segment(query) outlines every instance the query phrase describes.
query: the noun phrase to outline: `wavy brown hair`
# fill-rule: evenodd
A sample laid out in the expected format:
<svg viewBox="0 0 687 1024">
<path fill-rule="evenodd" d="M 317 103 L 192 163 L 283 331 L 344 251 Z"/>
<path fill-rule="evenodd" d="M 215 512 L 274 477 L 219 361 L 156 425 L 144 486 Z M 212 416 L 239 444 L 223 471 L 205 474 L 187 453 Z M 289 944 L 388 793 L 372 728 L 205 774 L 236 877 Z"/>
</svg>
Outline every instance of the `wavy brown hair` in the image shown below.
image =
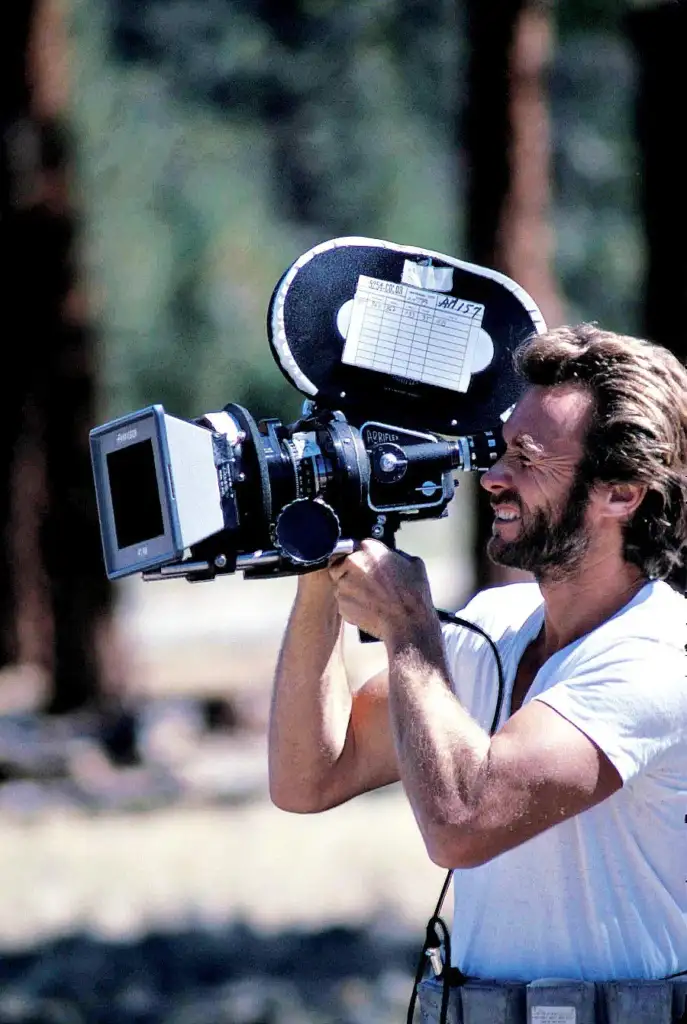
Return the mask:
<svg viewBox="0 0 687 1024">
<path fill-rule="evenodd" d="M 680 574 L 687 556 L 687 370 L 670 351 L 652 342 L 603 330 L 591 324 L 557 328 L 526 340 L 515 353 L 516 368 L 528 384 L 547 386 L 578 382 L 591 392 L 594 404 L 579 472 L 588 483 L 638 482 L 648 490 L 640 506 L 624 527 L 624 559 L 637 566 L 650 578 L 661 578 L 684 584 Z"/>
</svg>

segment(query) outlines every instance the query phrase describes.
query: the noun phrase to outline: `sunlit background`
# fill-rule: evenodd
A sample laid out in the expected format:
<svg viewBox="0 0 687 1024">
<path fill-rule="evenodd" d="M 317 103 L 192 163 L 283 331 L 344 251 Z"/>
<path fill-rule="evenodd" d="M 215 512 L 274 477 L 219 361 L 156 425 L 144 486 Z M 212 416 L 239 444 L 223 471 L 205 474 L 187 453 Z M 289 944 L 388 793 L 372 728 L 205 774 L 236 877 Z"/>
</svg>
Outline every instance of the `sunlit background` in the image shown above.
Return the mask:
<svg viewBox="0 0 687 1024">
<path fill-rule="evenodd" d="M 239 574 L 203 584 L 105 580 L 88 456 L 90 428 L 153 402 L 189 419 L 235 401 L 255 415 L 295 420 L 303 400 L 271 358 L 265 323 L 271 292 L 287 266 L 314 244 L 337 236 L 360 235 L 431 249 L 498 268 L 529 290 L 550 324 L 591 319 L 612 330 L 647 334 L 685 354 L 685 172 L 673 140 L 685 101 L 686 7 L 672 0 L 633 4 L 610 0 L 487 4 L 474 0 L 233 0 L 27 0 L 2 13 L 2 248 L 6 256 L 0 571 L 0 1024 L 275 1024 L 404 1021 L 415 960 L 444 876 L 428 859 L 401 791 L 397 786 L 313 818 L 275 810 L 267 797 L 265 729 L 272 672 L 295 587 L 294 578 L 248 582 Z M 484 582 L 503 583 L 484 562 L 476 480 L 462 479 L 447 519 L 403 527 L 398 545 L 426 559 L 437 606 L 456 608 Z M 354 685 L 383 662 L 383 652 L 350 633 L 346 652 Z"/>
</svg>

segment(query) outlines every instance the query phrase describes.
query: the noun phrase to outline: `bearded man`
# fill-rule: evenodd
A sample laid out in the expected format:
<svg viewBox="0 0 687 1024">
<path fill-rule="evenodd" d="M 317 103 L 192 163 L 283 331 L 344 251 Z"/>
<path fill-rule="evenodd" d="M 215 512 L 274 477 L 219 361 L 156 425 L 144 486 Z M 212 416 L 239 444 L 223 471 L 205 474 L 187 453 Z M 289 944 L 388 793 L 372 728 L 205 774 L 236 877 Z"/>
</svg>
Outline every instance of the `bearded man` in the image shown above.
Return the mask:
<svg viewBox="0 0 687 1024">
<path fill-rule="evenodd" d="M 668 582 L 684 560 L 687 538 L 687 371 L 667 349 L 582 324 L 529 338 L 516 357 L 526 388 L 504 428 L 505 454 L 482 478 L 495 513 L 488 553 L 495 562 L 528 570 L 535 581 L 492 587 L 477 594 L 459 614 L 483 632 L 439 622 L 423 563 L 370 540 L 326 569 L 300 577 L 275 676 L 269 738 L 270 795 L 279 808 L 296 812 L 321 812 L 366 791 L 401 780 L 432 861 L 453 871 L 455 903 L 452 962 L 469 977 L 528 981 L 544 977 L 598 980 L 664 978 L 687 968 L 687 831 L 687 683 L 686 678 L 687 600 Z M 342 623 L 350 622 L 384 642 L 389 667 L 352 693 L 342 655 Z M 484 632 L 494 641 L 503 667 L 504 701 L 492 736 L 489 730 L 498 701 L 496 660 Z"/>
</svg>

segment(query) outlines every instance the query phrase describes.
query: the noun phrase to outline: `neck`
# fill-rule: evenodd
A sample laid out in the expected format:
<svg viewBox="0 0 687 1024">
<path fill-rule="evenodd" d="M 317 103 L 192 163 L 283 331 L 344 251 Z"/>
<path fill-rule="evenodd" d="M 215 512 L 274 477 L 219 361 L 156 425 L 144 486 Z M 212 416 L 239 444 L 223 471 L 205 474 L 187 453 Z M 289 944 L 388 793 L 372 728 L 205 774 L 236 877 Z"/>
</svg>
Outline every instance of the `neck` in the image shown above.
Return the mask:
<svg viewBox="0 0 687 1024">
<path fill-rule="evenodd" d="M 548 658 L 559 650 L 593 630 L 611 617 L 633 598 L 648 580 L 639 568 L 616 558 L 595 558 L 591 556 L 571 578 L 558 581 L 540 580 L 540 588 L 544 597 L 545 615 L 544 627 L 539 639 L 544 657 Z"/>
</svg>

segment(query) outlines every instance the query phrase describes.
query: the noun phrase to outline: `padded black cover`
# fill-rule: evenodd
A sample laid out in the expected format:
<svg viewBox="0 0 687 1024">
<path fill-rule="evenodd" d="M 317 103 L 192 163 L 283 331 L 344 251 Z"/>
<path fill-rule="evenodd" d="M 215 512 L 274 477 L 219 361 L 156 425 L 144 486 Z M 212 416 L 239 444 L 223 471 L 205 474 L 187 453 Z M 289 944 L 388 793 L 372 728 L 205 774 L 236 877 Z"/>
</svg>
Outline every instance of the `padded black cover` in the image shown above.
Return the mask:
<svg viewBox="0 0 687 1024">
<path fill-rule="evenodd" d="M 275 287 L 269 306 L 267 323 L 268 337 L 276 361 L 289 380 L 319 408 L 340 409 L 355 426 L 367 419 L 453 436 L 477 432 L 500 426 L 500 416 L 515 403 L 522 389 L 512 366 L 512 351 L 527 335 L 547 329 L 540 311 L 530 296 L 507 276 L 433 251 L 365 238 L 337 238 L 312 248 L 291 265 Z M 481 327 L 489 334 L 495 350 L 491 365 L 472 376 L 466 393 L 340 362 L 345 341 L 337 326 L 337 314 L 346 301 L 353 299 L 360 275 L 400 283 L 406 261 L 453 269 L 452 289 L 441 293 L 486 306 Z"/>
</svg>

